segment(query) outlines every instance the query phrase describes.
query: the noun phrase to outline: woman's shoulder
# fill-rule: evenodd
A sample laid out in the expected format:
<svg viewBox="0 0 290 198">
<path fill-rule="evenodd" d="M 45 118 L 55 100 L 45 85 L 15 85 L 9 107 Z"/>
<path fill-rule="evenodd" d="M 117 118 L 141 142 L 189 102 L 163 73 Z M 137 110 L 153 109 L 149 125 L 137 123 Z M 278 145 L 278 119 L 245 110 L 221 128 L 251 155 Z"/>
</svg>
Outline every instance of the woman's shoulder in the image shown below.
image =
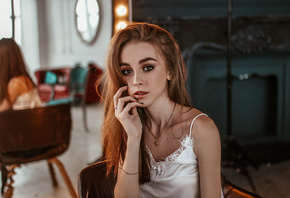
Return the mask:
<svg viewBox="0 0 290 198">
<path fill-rule="evenodd" d="M 26 90 L 26 91 L 32 88 L 33 86 L 30 80 L 27 76 L 21 75 L 22 76 L 18 76 L 11 78 L 13 79 L 10 79 L 8 86 L 10 88 L 17 88 Z"/>
<path fill-rule="evenodd" d="M 213 144 L 218 145 L 220 141 L 220 137 L 218 129 L 213 120 L 208 116 L 202 112 L 196 109 L 192 111 L 192 119 L 190 125 L 191 136 L 195 141 L 195 145 L 201 149 L 205 149 L 206 145 L 210 142 Z"/>
<path fill-rule="evenodd" d="M 16 76 L 18 77 L 14 77 L 11 79 L 10 80 L 8 84 L 8 92 L 18 92 L 16 93 L 20 94 L 24 93 L 28 91 L 33 87 L 31 81 L 30 83 L 30 79 L 26 76 Z"/>
<path fill-rule="evenodd" d="M 9 83 L 11 84 L 12 83 L 25 83 L 26 79 L 26 76 L 20 75 L 22 76 L 16 76 L 10 79 Z"/>
<path fill-rule="evenodd" d="M 191 132 L 192 130 L 192 135 L 199 135 L 199 133 L 203 133 L 201 134 L 205 135 L 207 134 L 210 135 L 210 133 L 215 133 L 217 130 L 217 128 L 214 122 L 208 115 L 197 109 L 192 107 L 182 107 L 181 114 L 181 121 L 183 124 L 184 128 L 188 128 Z"/>
<path fill-rule="evenodd" d="M 193 120 L 197 120 L 197 118 L 202 117 L 207 118 L 208 120 L 208 116 L 199 110 L 193 107 L 181 106 L 180 104 L 180 107 L 178 109 L 178 116 L 179 122 L 181 122 L 185 124 L 190 125 Z"/>
</svg>

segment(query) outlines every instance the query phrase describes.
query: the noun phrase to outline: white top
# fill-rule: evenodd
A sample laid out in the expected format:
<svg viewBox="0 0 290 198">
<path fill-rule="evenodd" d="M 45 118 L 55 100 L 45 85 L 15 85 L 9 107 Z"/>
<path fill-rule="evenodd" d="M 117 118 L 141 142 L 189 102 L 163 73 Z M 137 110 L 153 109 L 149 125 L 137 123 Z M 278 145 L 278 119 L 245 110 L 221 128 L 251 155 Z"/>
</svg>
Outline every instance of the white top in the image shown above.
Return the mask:
<svg viewBox="0 0 290 198">
<path fill-rule="evenodd" d="M 155 197 L 162 198 L 160 197 L 188 198 L 186 197 L 195 198 L 200 198 L 200 193 L 198 163 L 197 158 L 193 150 L 194 146 L 194 140 L 191 136 L 193 123 L 198 116 L 207 115 L 203 113 L 196 116 L 192 121 L 190 128 L 190 133 L 184 137 L 180 141 L 180 146 L 177 150 L 167 157 L 166 157 L 164 161 L 156 162 L 155 161 L 148 147 L 146 147 L 148 151 L 150 158 L 151 167 L 150 174 L 151 178 L 150 182 L 140 185 L 140 196 L 138 197 L 144 198 Z M 223 194 L 221 192 L 221 197 L 223 198 Z"/>
<path fill-rule="evenodd" d="M 39 96 L 38 92 L 36 88 L 34 88 L 25 93 L 18 96 L 12 107 L 13 110 L 30 109 L 30 108 L 41 107 L 42 105 L 41 100 Z M 22 81 L 20 79 L 14 78 L 13 77 L 12 81 L 15 81 L 20 84 L 23 88 L 27 89 L 27 85 Z"/>
</svg>

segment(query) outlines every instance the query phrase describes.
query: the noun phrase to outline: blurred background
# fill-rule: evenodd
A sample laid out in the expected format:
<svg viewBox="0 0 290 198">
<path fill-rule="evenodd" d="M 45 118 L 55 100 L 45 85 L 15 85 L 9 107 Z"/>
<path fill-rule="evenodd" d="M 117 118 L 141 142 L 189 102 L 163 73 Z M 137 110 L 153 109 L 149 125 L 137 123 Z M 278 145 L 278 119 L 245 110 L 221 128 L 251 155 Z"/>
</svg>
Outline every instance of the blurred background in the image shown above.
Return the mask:
<svg viewBox="0 0 290 198">
<path fill-rule="evenodd" d="M 93 68 L 94 77 L 90 81 L 90 87 L 101 73 L 105 71 L 105 60 L 107 47 L 110 40 L 115 31 L 126 26 L 128 21 L 136 21 L 154 23 L 164 28 L 172 34 L 179 44 L 188 70 L 187 87 L 195 107 L 205 112 L 214 120 L 219 129 L 222 142 L 223 153 L 223 172 L 232 182 L 242 186 L 251 191 L 256 191 L 265 197 L 290 197 L 285 181 L 289 178 L 290 138 L 290 0 L 151 0 L 0 0 L 0 37 L 13 37 L 22 49 L 28 69 L 43 95 L 42 99 L 44 104 L 53 99 L 60 99 L 65 96 L 61 94 L 63 87 L 55 90 L 56 98 L 44 94 L 51 94 L 47 87 L 43 88 L 42 84 L 49 84 L 39 77 L 39 72 L 54 72 L 57 76 L 57 81 L 53 83 L 68 88 L 64 82 L 71 78 L 71 70 L 77 66 L 89 70 Z M 74 102 L 73 111 L 77 111 L 78 119 L 73 118 L 74 126 L 83 125 L 79 121 L 88 116 L 87 125 L 84 129 L 78 129 L 78 136 L 98 136 L 101 122 L 96 122 L 92 117 L 99 115 L 102 108 L 100 99 L 85 101 L 82 107 L 87 109 L 89 115 L 83 114 L 78 102 Z M 94 148 L 97 154 L 85 159 L 73 175 L 99 156 L 101 152 L 99 147 L 95 148 L 99 141 L 88 143 L 82 143 L 82 147 Z M 92 97 L 93 91 L 86 91 L 86 98 Z M 264 180 L 259 178 L 268 173 L 272 176 Z M 268 191 L 283 193 L 276 195 L 270 195 Z M 275 175 L 283 180 L 274 179 Z M 275 171 L 284 171 L 284 175 Z M 69 88 L 66 94 L 71 95 Z M 73 134 L 77 132 L 73 127 Z"/>
</svg>

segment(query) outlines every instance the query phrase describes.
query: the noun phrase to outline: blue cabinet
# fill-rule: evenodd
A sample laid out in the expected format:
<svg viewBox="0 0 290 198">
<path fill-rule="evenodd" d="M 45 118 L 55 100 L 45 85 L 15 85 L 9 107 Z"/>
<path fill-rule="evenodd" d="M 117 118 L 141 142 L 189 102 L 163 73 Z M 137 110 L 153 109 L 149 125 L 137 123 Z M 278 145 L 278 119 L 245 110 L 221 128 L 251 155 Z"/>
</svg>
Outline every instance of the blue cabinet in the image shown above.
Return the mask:
<svg viewBox="0 0 290 198">
<path fill-rule="evenodd" d="M 253 55 L 243 55 L 237 54 L 233 55 L 232 73 L 234 78 L 232 89 L 232 130 L 235 137 L 242 141 L 246 141 L 289 140 L 290 130 L 288 122 L 290 121 L 289 112 L 290 99 L 289 66 L 286 62 L 290 60 L 290 53 L 285 52 L 283 53 L 261 53 Z M 226 135 L 227 129 L 227 118 L 226 111 L 227 107 L 226 80 L 226 61 L 225 54 L 202 50 L 195 53 L 188 63 L 189 78 L 187 84 L 191 97 L 195 106 L 208 114 L 216 123 L 220 131 L 222 137 Z"/>
</svg>

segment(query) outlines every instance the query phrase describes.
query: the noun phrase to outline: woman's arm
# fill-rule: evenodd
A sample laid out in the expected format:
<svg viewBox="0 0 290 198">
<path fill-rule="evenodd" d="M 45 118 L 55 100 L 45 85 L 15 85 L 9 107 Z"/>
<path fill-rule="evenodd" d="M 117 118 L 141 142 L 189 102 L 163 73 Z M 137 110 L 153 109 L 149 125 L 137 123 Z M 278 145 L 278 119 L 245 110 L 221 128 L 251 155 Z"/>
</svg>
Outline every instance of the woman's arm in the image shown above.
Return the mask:
<svg viewBox="0 0 290 198">
<path fill-rule="evenodd" d="M 138 197 L 139 195 L 139 163 L 140 141 L 131 139 L 130 141 L 128 138 L 126 156 L 124 161 L 122 165 L 121 162 L 119 165 L 117 182 L 115 187 L 115 191 L 114 193 L 116 198 L 119 197 Z"/>
<path fill-rule="evenodd" d="M 142 135 L 142 124 L 139 116 L 137 110 L 137 106 L 142 107 L 142 104 L 137 100 L 130 96 L 121 97 L 122 93 L 127 90 L 127 86 L 120 88 L 114 97 L 115 113 L 116 118 L 119 120 L 127 134 L 127 148 L 124 161 L 119 163 L 117 182 L 114 191 L 115 197 L 139 197 L 139 163 L 140 147 L 140 143 Z"/>
<path fill-rule="evenodd" d="M 194 134 L 193 135 L 195 139 L 195 152 L 197 156 L 198 160 L 199 169 L 200 177 L 200 183 L 201 197 L 214 198 L 221 197 L 221 148 L 220 141 L 219 132 L 216 126 L 212 120 L 208 117 L 202 116 L 196 120 L 195 129 L 193 130 Z"/>
</svg>

